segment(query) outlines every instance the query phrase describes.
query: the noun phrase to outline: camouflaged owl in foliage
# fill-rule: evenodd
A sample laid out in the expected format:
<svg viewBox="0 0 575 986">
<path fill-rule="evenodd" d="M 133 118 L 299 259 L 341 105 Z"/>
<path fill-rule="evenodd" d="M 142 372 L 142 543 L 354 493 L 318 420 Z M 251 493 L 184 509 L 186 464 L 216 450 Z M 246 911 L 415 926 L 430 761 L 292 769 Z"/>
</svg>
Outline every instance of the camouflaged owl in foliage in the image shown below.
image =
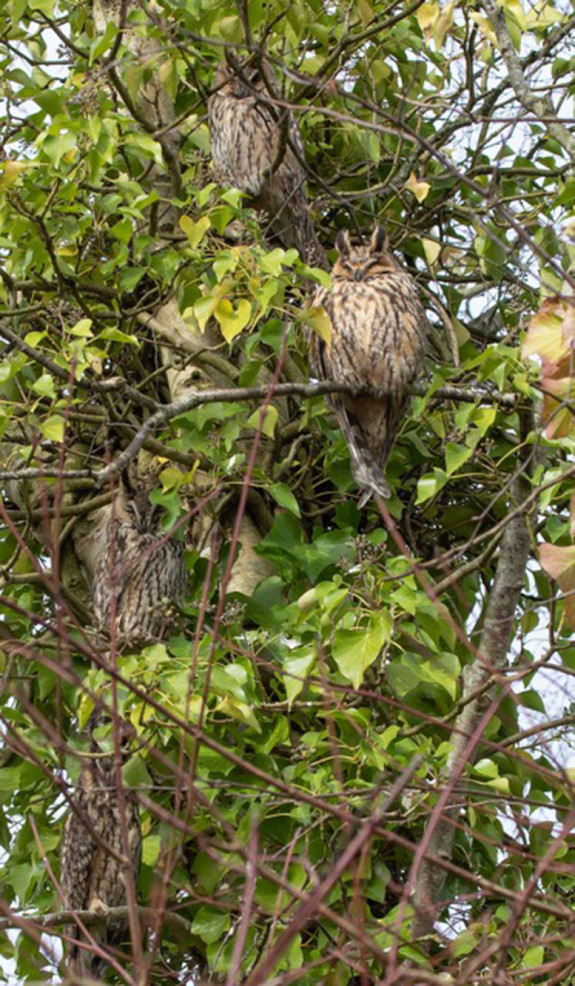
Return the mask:
<svg viewBox="0 0 575 986">
<path fill-rule="evenodd" d="M 312 364 L 318 377 L 372 390 L 375 395 L 332 394 L 329 400 L 350 451 L 352 471 L 356 481 L 364 491 L 359 505 L 364 505 L 373 494 L 390 497 L 390 491 L 385 475 L 385 466 L 410 402 L 409 388 L 421 370 L 430 326 L 419 298 L 417 284 L 387 249 L 385 229 L 377 226 L 368 244 L 352 245 L 348 231 L 339 232 L 336 242 L 339 256 L 333 268 L 331 288 L 317 291 L 313 304 L 323 306 L 330 317 L 332 328 L 329 344 L 314 333 L 311 338 Z"/>
<path fill-rule="evenodd" d="M 244 64 L 238 74 L 224 61 L 217 70 L 212 94 L 207 102 L 213 161 L 217 179 L 220 183 L 234 185 L 249 195 L 251 206 L 265 213 L 268 222 L 263 231 L 287 248 L 296 247 L 306 262 L 314 266 L 326 267 L 327 261 L 309 215 L 305 188 L 304 151 L 296 122 L 287 110 L 274 104 L 272 93 L 275 89 L 273 77 L 268 71 L 268 86 L 257 69 Z"/>
<path fill-rule="evenodd" d="M 159 640 L 168 633 L 172 621 L 168 604 L 180 602 L 185 593 L 187 576 L 182 545 L 161 528 L 162 509 L 151 503 L 149 496 L 152 486 L 148 480 L 138 478 L 134 479 L 126 471 L 112 506 L 106 532 L 106 538 L 94 576 L 93 603 L 97 624 L 110 636 L 125 640 Z"/>
<path fill-rule="evenodd" d="M 128 933 L 128 922 L 106 916 L 109 909 L 126 905 L 127 867 L 135 886 L 141 863 L 142 835 L 138 808 L 133 792 L 123 789 L 121 798 L 118 792 L 113 749 L 103 750 L 92 736 L 90 752 L 84 756 L 79 781 L 65 825 L 60 852 L 60 883 L 69 910 L 88 911 L 101 915 L 102 921 L 88 926 L 92 941 L 75 926 L 68 926 L 66 933 L 84 944 L 71 944 L 68 948 L 68 961 L 73 969 L 97 977 L 105 970 L 107 963 L 103 955 L 95 953 L 121 943 Z M 128 758 L 128 728 L 121 724 L 120 761 Z"/>
</svg>

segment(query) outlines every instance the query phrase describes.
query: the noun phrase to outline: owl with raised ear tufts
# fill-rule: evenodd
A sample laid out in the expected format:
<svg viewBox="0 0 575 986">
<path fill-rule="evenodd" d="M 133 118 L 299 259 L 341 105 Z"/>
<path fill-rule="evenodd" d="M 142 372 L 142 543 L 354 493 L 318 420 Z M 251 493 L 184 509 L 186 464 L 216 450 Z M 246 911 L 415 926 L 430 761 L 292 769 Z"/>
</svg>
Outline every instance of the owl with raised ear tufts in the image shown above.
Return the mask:
<svg viewBox="0 0 575 986">
<path fill-rule="evenodd" d="M 306 262 L 313 266 L 327 267 L 327 260 L 309 215 L 305 188 L 304 151 L 297 125 L 291 114 L 273 102 L 274 78 L 266 68 L 267 85 L 259 70 L 247 64 L 241 66 L 239 75 L 225 61 L 217 69 L 212 93 L 208 100 L 208 114 L 213 162 L 217 180 L 222 184 L 229 184 L 239 188 L 250 196 L 249 204 L 266 215 L 267 225 L 263 232 L 286 248 L 296 247 Z"/>
<path fill-rule="evenodd" d="M 313 303 L 324 307 L 330 318 L 332 328 L 330 341 L 326 342 L 315 333 L 311 336 L 312 365 L 318 377 L 372 390 L 374 395 L 332 394 L 329 400 L 350 451 L 352 472 L 357 483 L 364 490 L 360 502 L 362 507 L 373 494 L 386 498 L 391 495 L 385 473 L 386 463 L 409 405 L 409 388 L 421 370 L 430 326 L 419 298 L 417 284 L 388 250 L 385 228 L 381 226 L 375 228 L 369 244 L 352 245 L 348 231 L 341 231 L 335 240 L 339 256 L 333 268 L 331 288 L 318 291 Z"/>
<path fill-rule="evenodd" d="M 105 539 L 95 573 L 92 591 L 93 605 L 98 626 L 110 636 L 115 636 L 122 641 L 151 641 L 161 639 L 169 632 L 172 620 L 168 604 L 180 603 L 185 593 L 187 578 L 183 546 L 161 528 L 162 509 L 150 501 L 151 483 L 138 477 L 134 478 L 126 470 L 111 507 Z"/>
</svg>

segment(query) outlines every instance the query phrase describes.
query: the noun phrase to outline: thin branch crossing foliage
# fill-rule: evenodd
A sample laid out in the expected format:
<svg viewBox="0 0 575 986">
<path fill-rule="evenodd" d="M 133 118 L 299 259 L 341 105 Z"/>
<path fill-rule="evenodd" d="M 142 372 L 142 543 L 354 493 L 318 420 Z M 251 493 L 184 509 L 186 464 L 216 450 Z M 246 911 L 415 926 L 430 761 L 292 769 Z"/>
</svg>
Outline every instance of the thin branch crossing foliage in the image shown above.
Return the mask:
<svg viewBox="0 0 575 986">
<path fill-rule="evenodd" d="M 0 935 L 3 982 L 18 983 L 263 986 L 482 986 L 567 986 L 573 975 L 571 710 L 575 614 L 572 173 L 570 18 L 561 0 L 453 2 L 293 1 L 6 0 L 0 11 L 0 444 Z"/>
</svg>

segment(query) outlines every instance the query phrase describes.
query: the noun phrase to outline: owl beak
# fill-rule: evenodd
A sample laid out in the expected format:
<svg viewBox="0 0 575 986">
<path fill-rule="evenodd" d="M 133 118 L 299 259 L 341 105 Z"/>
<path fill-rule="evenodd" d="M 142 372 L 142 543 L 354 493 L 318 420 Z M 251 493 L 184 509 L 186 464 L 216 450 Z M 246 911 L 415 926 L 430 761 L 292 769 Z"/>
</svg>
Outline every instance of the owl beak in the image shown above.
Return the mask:
<svg viewBox="0 0 575 986">
<path fill-rule="evenodd" d="M 354 276 L 354 281 L 358 282 L 362 280 L 363 276 L 363 270 L 360 268 L 355 271 Z"/>
</svg>

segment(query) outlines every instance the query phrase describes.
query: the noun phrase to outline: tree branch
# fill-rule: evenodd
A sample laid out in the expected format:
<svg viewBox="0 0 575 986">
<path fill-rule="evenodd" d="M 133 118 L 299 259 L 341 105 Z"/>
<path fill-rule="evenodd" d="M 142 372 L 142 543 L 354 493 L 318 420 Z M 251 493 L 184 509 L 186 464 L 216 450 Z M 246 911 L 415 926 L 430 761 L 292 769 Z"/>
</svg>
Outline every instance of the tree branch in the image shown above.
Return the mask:
<svg viewBox="0 0 575 986">
<path fill-rule="evenodd" d="M 549 132 L 569 154 L 571 159 L 575 159 L 575 138 L 556 118 L 553 105 L 549 99 L 536 96 L 531 90 L 524 74 L 520 60 L 515 50 L 505 19 L 504 9 L 497 6 L 494 0 L 482 0 L 483 6 L 494 29 L 503 59 L 506 66 L 510 82 L 521 104 L 538 119 L 549 118 L 546 125 Z"/>
<path fill-rule="evenodd" d="M 493 686 L 482 694 L 482 687 L 496 671 L 505 667 L 513 632 L 513 622 L 519 595 L 523 585 L 530 547 L 529 528 L 523 512 L 516 514 L 507 524 L 502 538 L 494 580 L 486 610 L 484 624 L 476 660 L 464 672 L 463 700 L 476 691 L 476 697 L 465 704 L 457 718 L 452 736 L 452 750 L 443 774 L 444 789 L 433 812 L 410 875 L 415 913 L 413 932 L 416 939 L 431 934 L 440 907 L 445 871 L 428 858 L 428 854 L 447 860 L 451 859 L 458 809 L 455 803 L 454 789 L 466 766 L 475 759 L 483 731 L 499 703 Z M 512 494 L 518 511 L 528 498 L 530 488 L 526 479 L 520 475 L 514 482 Z"/>
<path fill-rule="evenodd" d="M 122 471 L 137 454 L 151 432 L 181 414 L 207 403 L 244 401 L 268 397 L 269 385 L 260 386 L 193 391 L 176 401 L 162 406 L 144 422 L 126 449 L 110 465 L 94 474 L 96 484 L 100 486 Z M 286 382 L 275 385 L 274 396 L 297 396 L 308 398 L 333 393 L 374 393 L 368 389 L 358 389 L 350 385 L 328 381 L 310 384 Z M 437 390 L 431 395 L 433 399 L 461 400 L 473 403 L 493 404 L 497 403 L 505 407 L 512 408 L 516 403 L 515 396 L 473 388 L 466 389 L 450 386 L 445 386 Z M 412 395 L 425 396 L 429 388 L 424 384 L 413 384 L 408 390 Z M 383 396 L 380 391 L 376 396 Z"/>
<path fill-rule="evenodd" d="M 129 908 L 125 905 L 110 908 L 104 913 L 87 910 L 64 910 L 53 914 L 28 916 L 24 915 L 14 915 L 13 919 L 7 917 L 0 920 L 0 930 L 16 927 L 21 927 L 24 922 L 33 924 L 46 930 L 80 922 L 88 927 L 95 925 L 113 923 L 117 921 L 126 921 L 129 915 Z M 192 934 L 191 923 L 175 912 L 166 911 L 161 915 L 165 924 L 186 935 L 188 939 Z M 154 908 L 139 906 L 138 912 L 141 919 L 147 923 L 157 918 L 157 912 Z"/>
</svg>

